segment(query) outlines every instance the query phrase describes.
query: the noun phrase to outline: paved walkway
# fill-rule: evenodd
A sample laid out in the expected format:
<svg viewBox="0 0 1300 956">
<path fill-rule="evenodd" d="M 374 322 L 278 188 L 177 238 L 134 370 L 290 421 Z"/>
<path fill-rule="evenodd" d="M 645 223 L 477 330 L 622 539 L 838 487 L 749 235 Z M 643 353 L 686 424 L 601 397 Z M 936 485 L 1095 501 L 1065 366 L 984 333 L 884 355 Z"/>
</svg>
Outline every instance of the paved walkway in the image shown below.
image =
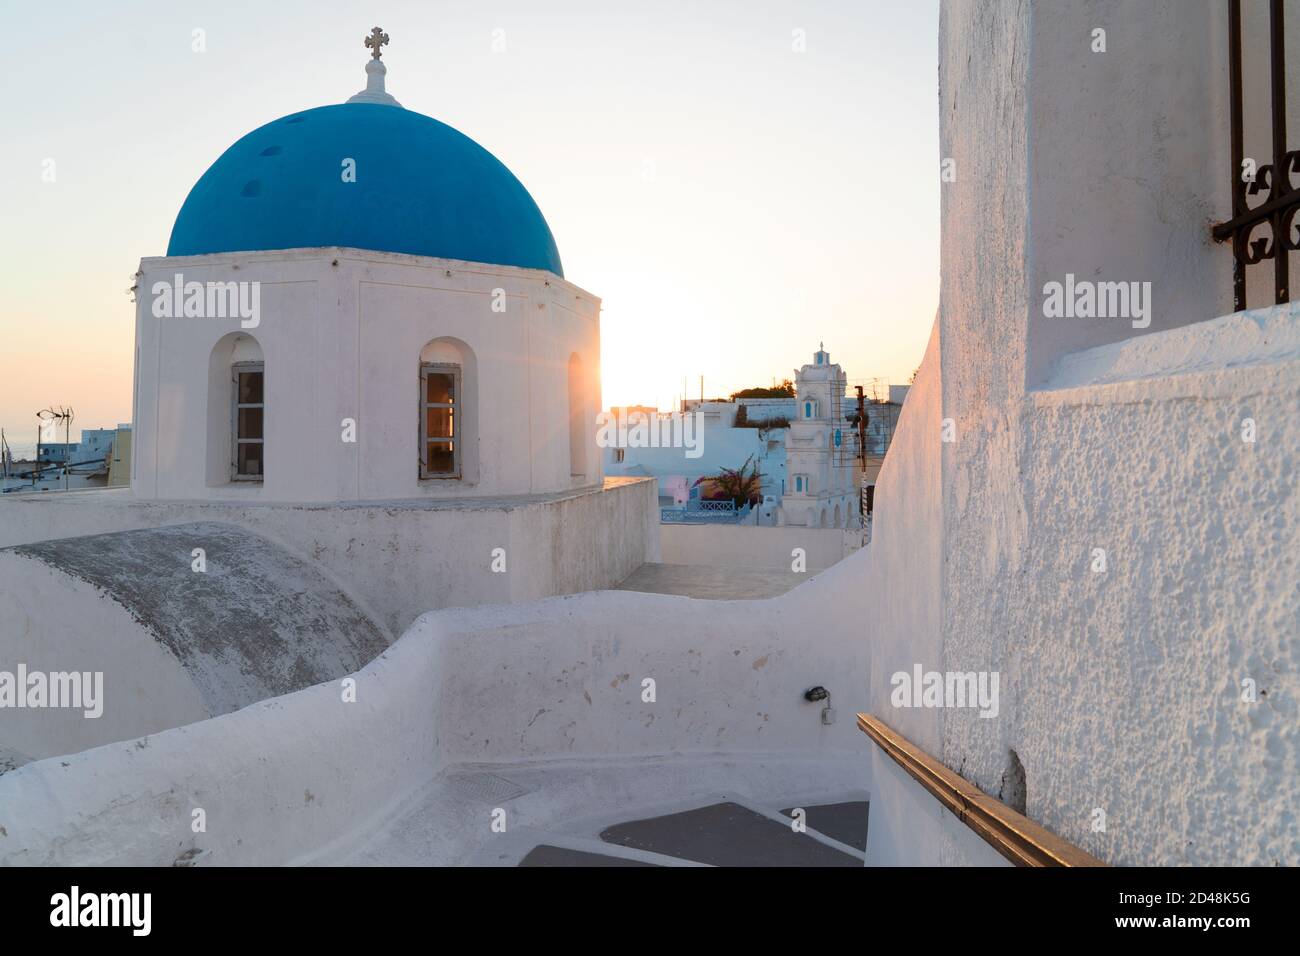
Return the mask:
<svg viewBox="0 0 1300 956">
<path fill-rule="evenodd" d="M 865 762 L 841 751 L 829 756 L 772 754 L 606 757 L 530 763 L 460 765 L 451 767 L 365 828 L 326 850 L 295 862 L 320 865 L 481 866 L 864 866 L 867 837 L 869 780 Z"/>
<path fill-rule="evenodd" d="M 804 573 L 767 569 L 645 563 L 618 585 L 615 589 L 687 596 L 697 598 L 719 600 L 748 600 L 774 597 L 785 593 L 815 575 L 816 571 Z"/>
<path fill-rule="evenodd" d="M 520 867 L 702 865 L 734 867 L 863 867 L 866 844 L 869 805 L 866 799 L 782 810 L 779 815 L 728 801 L 670 814 L 617 824 L 604 829 L 598 836 L 604 843 L 662 857 L 663 862 L 649 862 L 650 857 L 616 856 L 595 847 L 576 849 L 540 842 L 518 863 Z"/>
</svg>

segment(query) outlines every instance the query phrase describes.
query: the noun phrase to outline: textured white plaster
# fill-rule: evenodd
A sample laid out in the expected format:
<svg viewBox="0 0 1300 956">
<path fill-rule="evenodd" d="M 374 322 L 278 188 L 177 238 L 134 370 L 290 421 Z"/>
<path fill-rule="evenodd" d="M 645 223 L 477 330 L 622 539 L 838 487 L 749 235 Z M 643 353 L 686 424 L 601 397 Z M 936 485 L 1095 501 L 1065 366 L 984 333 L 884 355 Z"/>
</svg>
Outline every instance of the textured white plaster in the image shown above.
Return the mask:
<svg viewBox="0 0 1300 956">
<path fill-rule="evenodd" d="M 1300 304 L 1294 302 L 1230 315 L 1173 330 L 1161 335 L 1147 335 L 1064 355 L 1043 389 L 1056 390 L 1137 380 L 1200 374 L 1251 367 L 1284 367 L 1284 363 L 1300 361 Z M 1201 386 L 1205 379 L 1198 379 L 1195 384 Z"/>
<path fill-rule="evenodd" d="M 1107 100 L 1095 85 L 1131 84 L 1174 56 L 1190 71 L 1205 68 L 1190 51 L 1220 28 L 1177 4 L 953 4 L 942 7 L 940 54 L 941 149 L 957 159 L 958 181 L 943 187 L 943 261 L 937 361 L 923 364 L 878 487 L 872 567 L 905 560 L 880 534 L 893 515 L 932 508 L 936 495 L 901 487 L 890 467 L 898 451 L 916 447 L 914 412 L 942 373 L 942 417 L 955 422 L 955 442 L 920 445 L 941 482 L 938 563 L 914 567 L 910 587 L 942 605 L 940 626 L 922 613 L 878 633 L 872 668 L 873 711 L 988 793 L 1008 797 L 1013 750 L 1025 770 L 1028 816 L 1109 863 L 1293 865 L 1300 861 L 1296 700 L 1300 655 L 1300 516 L 1294 476 L 1300 463 L 1300 368 L 1295 360 L 1294 311 L 1285 308 L 1191 324 L 1218 308 L 1202 281 L 1221 284 L 1230 276 L 1230 260 L 1201 238 L 1170 248 L 1170 229 L 1203 228 L 1212 155 L 1176 156 L 1141 132 L 1155 114 L 1201 109 L 1160 78 Z M 1045 268 L 1093 275 L 1080 256 L 1147 271 L 1165 267 L 1184 297 L 1147 334 L 1121 342 L 1045 331 L 1038 292 Z M 910 657 L 930 670 L 999 672 L 1002 708 L 994 720 L 965 709 L 901 712 L 888 705 L 890 662 Z M 897 862 L 935 861 L 927 847 L 949 841 L 937 859 L 961 859 L 960 849 L 881 783 L 870 823 L 884 834 L 919 827 L 914 850 L 894 840 Z M 1160 31 L 1177 14 L 1175 29 L 1116 66 L 1120 74 L 1083 79 L 1091 23 L 1108 25 L 1111 53 Z M 1134 202 L 1141 216 L 1107 220 L 1108 245 L 1081 204 L 1094 203 Z M 1131 134 L 1104 156 L 1076 137 L 1101 123 Z M 1048 389 L 1025 393 L 1026 363 L 1059 359 Z M 1156 178 L 1121 190 L 1116 183 L 1145 148 Z M 1241 680 L 1250 676 L 1266 694 L 1252 704 L 1241 702 Z M 1258 423 L 1255 443 L 1242 441 L 1242 419 Z M 1107 552 L 1106 573 L 1092 571 L 1094 547 Z M 1208 164 L 1202 179 L 1190 183 L 1188 162 Z M 1093 831 L 1096 809 L 1106 812 L 1106 832 Z M 1196 270 L 1219 270 L 1212 280 L 1197 279 Z"/>
</svg>

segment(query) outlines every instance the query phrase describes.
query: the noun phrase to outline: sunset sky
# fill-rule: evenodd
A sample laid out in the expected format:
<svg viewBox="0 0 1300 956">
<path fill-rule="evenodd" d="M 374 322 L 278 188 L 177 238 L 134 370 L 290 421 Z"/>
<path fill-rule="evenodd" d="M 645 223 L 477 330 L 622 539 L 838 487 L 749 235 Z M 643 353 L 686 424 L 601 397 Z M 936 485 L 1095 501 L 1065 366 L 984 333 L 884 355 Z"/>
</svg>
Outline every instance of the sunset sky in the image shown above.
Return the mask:
<svg viewBox="0 0 1300 956">
<path fill-rule="evenodd" d="M 388 88 L 404 105 L 455 126 L 494 153 L 522 180 L 544 212 L 559 245 L 567 278 L 602 298 L 603 403 L 671 406 L 683 388 L 697 395 L 701 374 L 710 397 L 792 375 L 822 341 L 854 382 L 878 376 L 903 384 L 920 360 L 938 302 L 937 2 L 720 0 L 428 2 L 167 2 L 22 4 L 9 7 L 3 19 L 9 41 L 0 89 L 5 106 L 5 146 L 0 152 L 0 197 L 3 310 L 0 314 L 0 422 L 15 445 L 34 441 L 37 410 L 54 403 L 74 406 L 76 430 L 130 421 L 134 308 L 127 293 L 141 256 L 164 255 L 174 218 L 193 183 L 231 143 L 248 131 L 287 113 L 344 100 L 365 85 L 363 36 L 377 23 L 388 32 Z M 206 52 L 192 51 L 194 29 L 205 30 Z"/>
</svg>

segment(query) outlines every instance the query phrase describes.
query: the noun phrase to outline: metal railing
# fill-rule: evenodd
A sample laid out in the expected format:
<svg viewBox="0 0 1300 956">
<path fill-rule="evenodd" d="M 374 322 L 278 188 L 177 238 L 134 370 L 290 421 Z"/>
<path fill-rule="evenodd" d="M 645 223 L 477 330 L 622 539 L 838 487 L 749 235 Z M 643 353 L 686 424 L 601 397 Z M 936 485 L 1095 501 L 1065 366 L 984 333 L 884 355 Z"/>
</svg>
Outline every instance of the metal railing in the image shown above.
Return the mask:
<svg viewBox="0 0 1300 956">
<path fill-rule="evenodd" d="M 1300 173 L 1300 152 L 1287 150 L 1285 38 L 1283 0 L 1270 0 L 1269 13 L 1270 54 L 1271 162 L 1258 166 L 1244 154 L 1241 7 L 1240 0 L 1229 0 L 1229 67 L 1232 180 L 1232 218 L 1212 227 L 1212 237 L 1219 242 L 1231 240 L 1234 258 L 1233 271 L 1234 311 L 1247 309 L 1246 267 L 1273 259 L 1275 303 L 1289 302 L 1289 251 L 1300 251 L 1300 243 L 1290 237 L 1295 215 L 1300 205 L 1300 191 L 1291 186 L 1290 173 Z M 1253 238 L 1252 232 L 1267 223 L 1272 234 Z M 1260 204 L 1251 207 L 1247 199 L 1268 190 Z"/>
<path fill-rule="evenodd" d="M 747 502 L 738 510 L 733 501 L 701 501 L 693 498 L 685 507 L 661 507 L 661 523 L 691 523 L 740 524 L 747 518 L 752 510 L 751 504 Z"/>
<path fill-rule="evenodd" d="M 1094 867 L 1107 865 L 984 792 L 873 716 L 859 712 L 857 716 L 858 726 L 878 747 L 945 807 L 1000 854 L 1017 866 L 1034 867 Z"/>
</svg>

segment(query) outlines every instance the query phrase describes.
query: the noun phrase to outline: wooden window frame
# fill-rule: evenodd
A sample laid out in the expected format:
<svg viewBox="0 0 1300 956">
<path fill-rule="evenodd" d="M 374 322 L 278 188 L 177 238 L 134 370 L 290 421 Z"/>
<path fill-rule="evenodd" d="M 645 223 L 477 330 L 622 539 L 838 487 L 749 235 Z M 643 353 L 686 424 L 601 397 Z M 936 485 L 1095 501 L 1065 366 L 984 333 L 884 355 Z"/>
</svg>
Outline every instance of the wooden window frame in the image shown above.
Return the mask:
<svg viewBox="0 0 1300 956">
<path fill-rule="evenodd" d="M 262 482 L 265 476 L 266 468 L 265 446 L 266 424 L 266 377 L 264 361 L 246 361 L 231 364 L 232 395 L 231 404 L 231 458 L 230 473 L 231 481 L 246 482 Z M 247 408 L 260 408 L 262 412 L 262 439 L 244 439 L 239 436 L 239 411 Z M 240 403 L 239 398 L 239 374 L 258 372 L 262 375 L 262 401 L 255 403 Z M 239 448 L 241 444 L 262 444 L 261 473 L 257 475 L 243 474 L 239 472 Z"/>
<path fill-rule="evenodd" d="M 421 480 L 461 480 L 463 467 L 462 450 L 464 439 L 464 402 L 462 388 L 462 366 L 456 363 L 423 362 L 420 367 L 418 412 L 419 422 L 419 476 Z M 453 470 L 449 472 L 430 472 L 427 466 L 427 450 L 430 443 L 435 441 L 450 443 L 453 455 Z M 428 376 L 432 373 L 452 376 L 452 402 L 427 402 Z M 451 410 L 452 434 L 448 436 L 431 436 L 427 434 L 427 410 L 431 408 L 445 408 Z"/>
</svg>

